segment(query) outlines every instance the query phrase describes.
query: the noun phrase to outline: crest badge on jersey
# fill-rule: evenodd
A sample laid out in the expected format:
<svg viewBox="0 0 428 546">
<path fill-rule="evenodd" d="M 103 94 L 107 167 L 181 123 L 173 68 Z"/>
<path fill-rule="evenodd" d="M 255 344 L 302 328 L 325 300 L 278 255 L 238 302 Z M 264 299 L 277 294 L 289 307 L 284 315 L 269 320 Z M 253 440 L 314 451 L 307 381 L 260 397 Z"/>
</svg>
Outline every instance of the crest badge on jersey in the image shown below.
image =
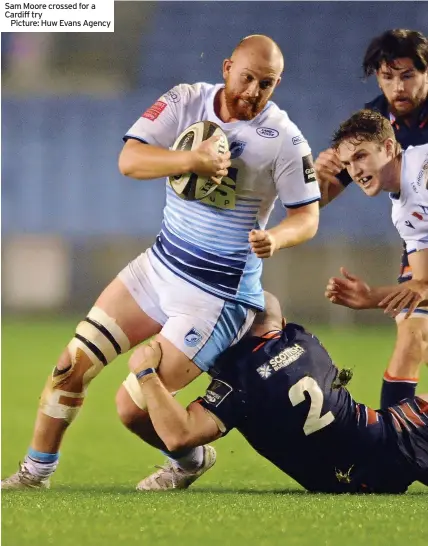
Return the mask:
<svg viewBox="0 0 428 546">
<path fill-rule="evenodd" d="M 231 154 L 231 158 L 232 160 L 237 158 L 237 157 L 241 156 L 246 146 L 246 142 L 245 142 L 237 140 L 232 142 L 229 148 L 229 150 Z"/>
<path fill-rule="evenodd" d="M 184 337 L 184 341 L 187 346 L 191 347 L 195 347 L 202 339 L 202 334 L 195 329 L 196 328 L 191 328 Z"/>
<path fill-rule="evenodd" d="M 203 398 L 206 402 L 216 407 L 220 405 L 224 400 L 233 390 L 231 386 L 223 381 L 214 379 L 210 384 Z"/>
</svg>

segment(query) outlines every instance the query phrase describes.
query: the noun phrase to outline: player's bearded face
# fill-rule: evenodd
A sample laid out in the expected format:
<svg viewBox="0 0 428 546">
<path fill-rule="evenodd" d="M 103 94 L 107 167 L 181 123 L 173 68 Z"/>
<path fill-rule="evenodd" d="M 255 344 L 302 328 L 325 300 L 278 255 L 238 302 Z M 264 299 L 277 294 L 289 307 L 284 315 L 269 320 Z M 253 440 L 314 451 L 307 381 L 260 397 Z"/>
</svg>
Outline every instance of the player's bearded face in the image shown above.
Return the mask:
<svg viewBox="0 0 428 546">
<path fill-rule="evenodd" d="M 340 160 L 347 170 L 354 182 L 370 197 L 378 195 L 383 190 L 393 190 L 386 187 L 386 182 L 388 178 L 386 175 L 386 169 L 393 157 L 391 146 L 387 146 L 383 143 L 363 141 L 364 142 L 357 142 L 350 140 L 346 140 L 339 145 L 337 152 Z"/>
<path fill-rule="evenodd" d="M 410 58 L 401 58 L 395 60 L 390 66 L 385 63 L 381 65 L 377 73 L 377 77 L 379 85 L 389 103 L 392 114 L 403 117 L 410 115 L 423 104 L 428 95 L 428 71 L 422 72 L 418 71 Z"/>
<path fill-rule="evenodd" d="M 240 120 L 249 120 L 253 119 L 263 110 L 273 93 L 275 87 L 279 79 L 279 75 L 270 73 L 265 77 L 259 75 L 257 71 L 244 69 L 239 66 L 233 66 L 225 77 L 225 102 L 230 115 L 234 118 Z"/>
</svg>

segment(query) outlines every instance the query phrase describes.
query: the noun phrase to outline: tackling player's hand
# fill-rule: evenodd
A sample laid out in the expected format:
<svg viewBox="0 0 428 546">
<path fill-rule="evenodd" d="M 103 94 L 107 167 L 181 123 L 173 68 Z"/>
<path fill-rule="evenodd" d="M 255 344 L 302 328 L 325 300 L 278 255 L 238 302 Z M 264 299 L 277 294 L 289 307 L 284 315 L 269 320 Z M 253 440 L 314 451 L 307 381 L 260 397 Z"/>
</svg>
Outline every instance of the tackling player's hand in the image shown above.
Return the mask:
<svg viewBox="0 0 428 546">
<path fill-rule="evenodd" d="M 260 258 L 266 258 L 271 257 L 277 248 L 275 239 L 273 235 L 269 231 L 263 230 L 253 230 L 249 233 L 249 237 L 248 239 L 251 246 L 252 251 Z"/>
<path fill-rule="evenodd" d="M 218 153 L 215 143 L 222 137 L 219 135 L 214 135 L 203 142 L 191 152 L 192 156 L 192 164 L 191 171 L 201 176 L 209 177 L 218 184 L 221 184 L 222 177 L 226 176 L 228 172 L 228 168 L 231 164 L 230 157 L 231 155 L 229 151 L 223 154 Z"/>
<path fill-rule="evenodd" d="M 420 303 L 428 298 L 428 282 L 413 279 L 401 284 L 379 303 L 379 307 L 385 308 L 384 313 L 390 315 L 393 319 L 404 309 L 408 309 L 405 315 L 405 319 L 409 318 Z"/>
<path fill-rule="evenodd" d="M 361 279 L 350 273 L 343 267 L 341 267 L 340 271 L 343 277 L 333 277 L 329 279 L 325 293 L 325 297 L 335 304 L 345 306 L 354 309 L 365 309 L 369 308 L 371 303 L 370 292 L 370 287 Z"/>
<path fill-rule="evenodd" d="M 148 368 L 158 369 L 162 356 L 161 345 L 154 339 L 147 344 L 141 345 L 134 351 L 129 360 L 129 367 L 130 371 L 136 374 L 139 372 Z"/>
<path fill-rule="evenodd" d="M 342 189 L 342 185 L 336 177 L 343 169 L 343 166 L 338 157 L 334 149 L 330 148 L 321 152 L 315 162 L 314 165 L 316 177 L 318 181 L 321 193 L 321 200 L 322 204 L 327 204 L 329 201 L 329 189 L 330 185 L 334 185 L 341 189 Z"/>
</svg>

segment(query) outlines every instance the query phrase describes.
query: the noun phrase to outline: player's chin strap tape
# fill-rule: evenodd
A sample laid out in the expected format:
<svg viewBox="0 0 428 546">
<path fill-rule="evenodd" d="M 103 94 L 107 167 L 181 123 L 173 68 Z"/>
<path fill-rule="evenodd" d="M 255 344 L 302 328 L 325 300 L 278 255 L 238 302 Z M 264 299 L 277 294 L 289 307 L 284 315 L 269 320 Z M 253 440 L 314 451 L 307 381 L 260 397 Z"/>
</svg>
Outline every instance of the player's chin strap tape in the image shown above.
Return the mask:
<svg viewBox="0 0 428 546">
<path fill-rule="evenodd" d="M 41 411 L 50 417 L 62 419 L 69 423 L 74 420 L 83 402 L 88 384 L 110 362 L 116 358 L 119 354 L 127 352 L 130 348 L 130 343 L 126 335 L 113 319 L 106 314 L 101 308 L 93 307 L 83 321 L 78 324 L 75 335 L 68 346 L 72 365 L 63 370 L 59 370 L 55 367 L 51 376 L 48 380 L 41 398 Z"/>
<path fill-rule="evenodd" d="M 122 383 L 125 389 L 136 406 L 145 412 L 147 410 L 147 406 L 144 395 L 142 391 L 141 386 L 136 377 L 132 371 Z M 170 393 L 174 396 L 180 391 L 175 391 Z"/>
</svg>

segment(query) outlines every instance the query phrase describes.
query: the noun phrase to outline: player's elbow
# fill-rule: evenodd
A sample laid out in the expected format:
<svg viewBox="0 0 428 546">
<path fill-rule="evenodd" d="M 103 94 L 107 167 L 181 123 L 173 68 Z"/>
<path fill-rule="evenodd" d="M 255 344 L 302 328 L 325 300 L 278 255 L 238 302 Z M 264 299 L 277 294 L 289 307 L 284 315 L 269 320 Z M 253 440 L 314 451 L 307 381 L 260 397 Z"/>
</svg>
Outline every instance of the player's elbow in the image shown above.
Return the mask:
<svg viewBox="0 0 428 546">
<path fill-rule="evenodd" d="M 134 173 L 135 169 L 132 159 L 128 150 L 123 149 L 119 156 L 118 167 L 120 172 L 123 176 L 132 177 Z"/>
<path fill-rule="evenodd" d="M 317 209 L 313 208 L 311 212 L 308 212 L 304 214 L 305 231 L 306 239 L 309 240 L 313 238 L 316 234 L 318 230 L 319 224 L 319 207 L 318 203 L 314 203 Z"/>
</svg>

